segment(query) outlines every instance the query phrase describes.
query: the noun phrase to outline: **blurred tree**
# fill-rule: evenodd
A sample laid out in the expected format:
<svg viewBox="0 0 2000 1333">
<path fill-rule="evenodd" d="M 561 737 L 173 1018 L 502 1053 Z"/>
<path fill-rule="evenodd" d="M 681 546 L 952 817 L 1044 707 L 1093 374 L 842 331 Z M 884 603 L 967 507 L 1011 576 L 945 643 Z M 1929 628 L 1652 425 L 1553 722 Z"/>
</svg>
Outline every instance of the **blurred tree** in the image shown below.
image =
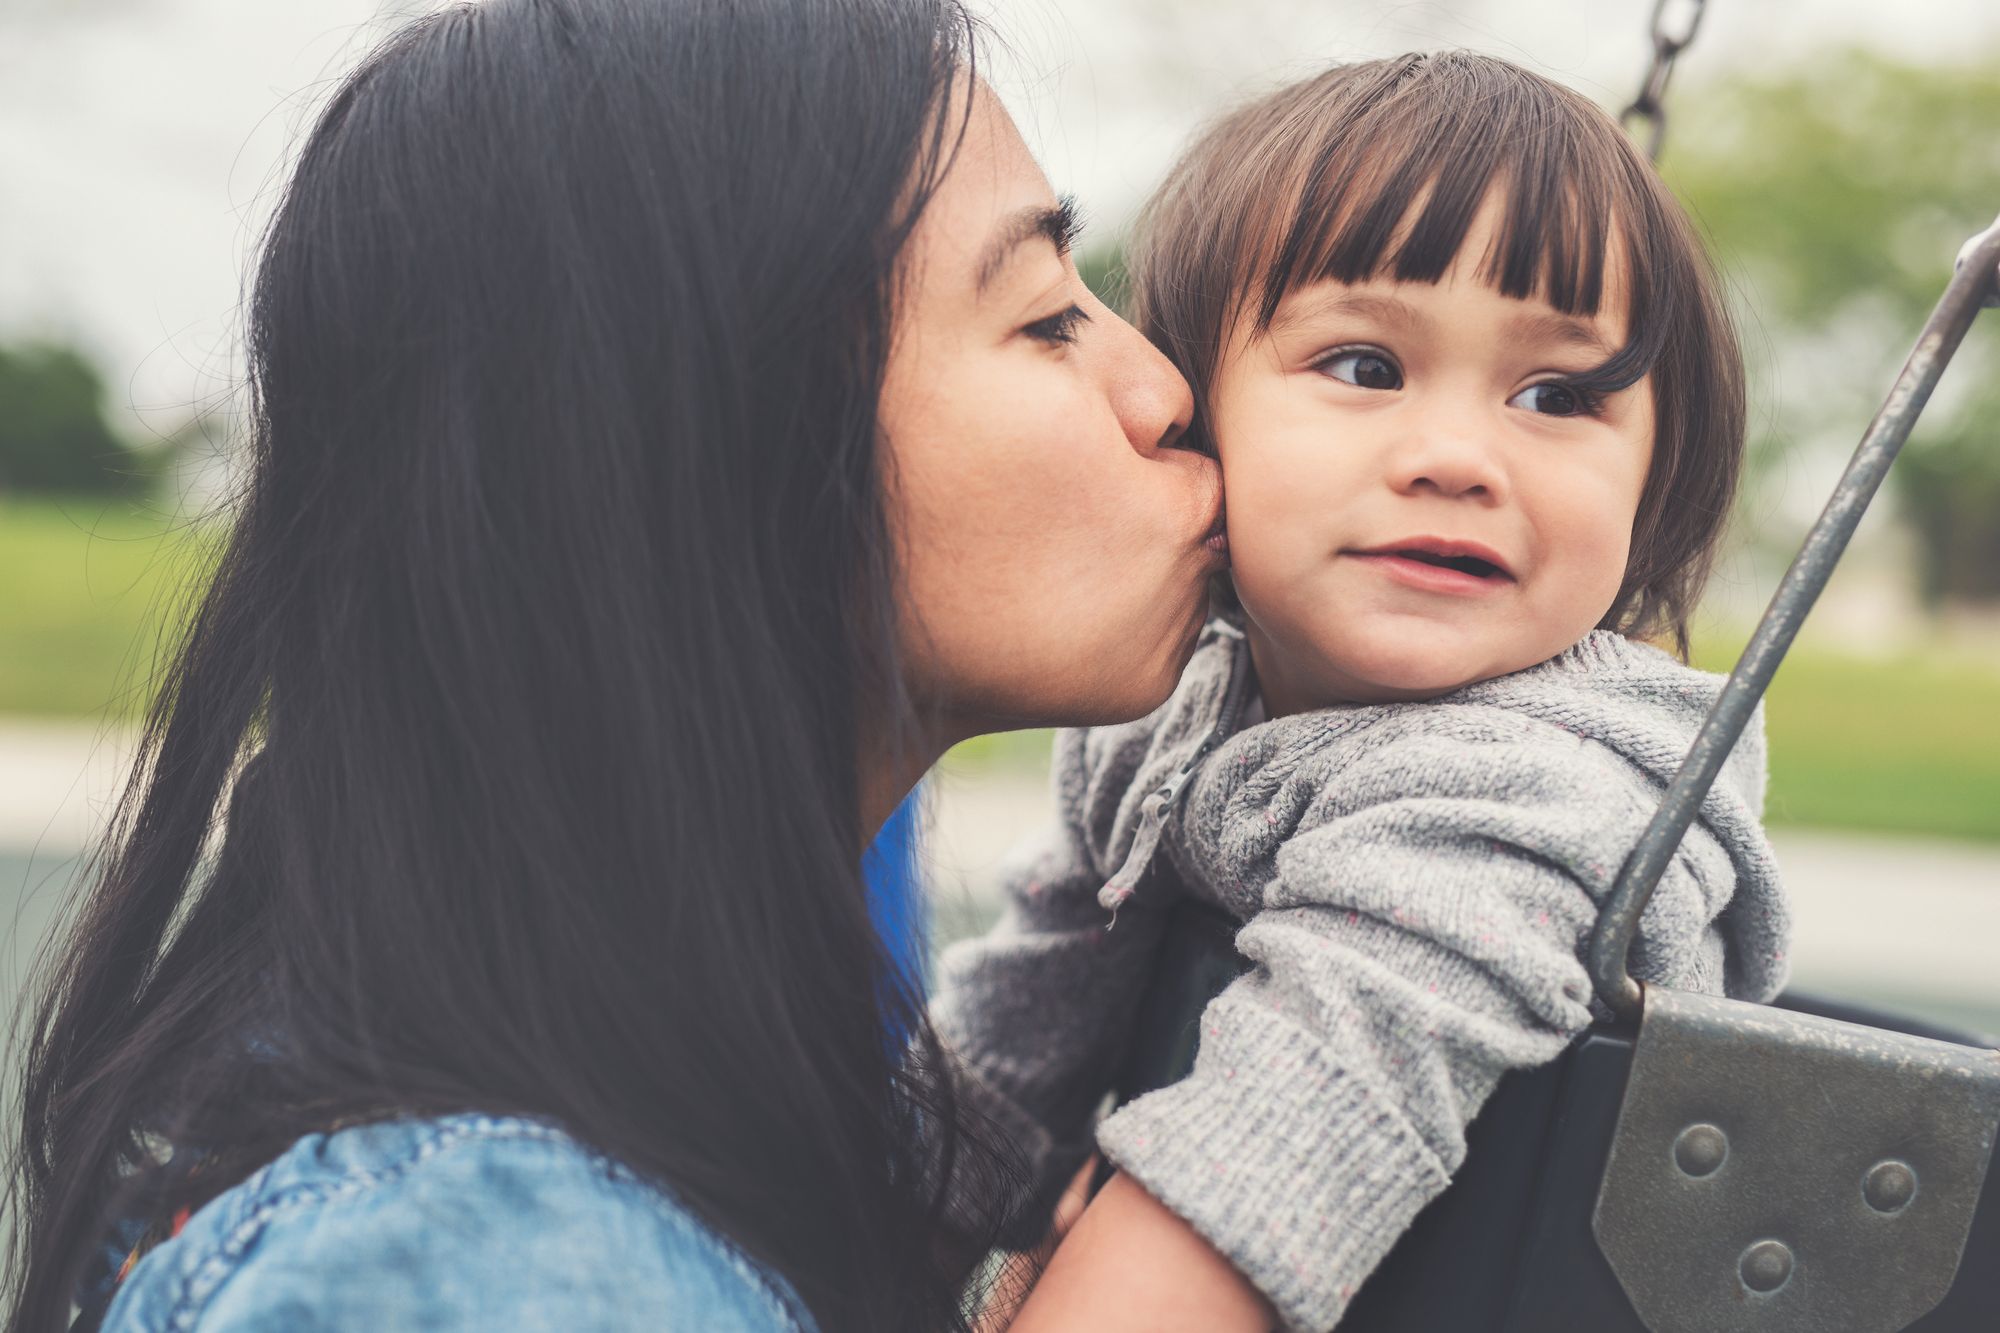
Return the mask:
<svg viewBox="0 0 2000 1333">
<path fill-rule="evenodd" d="M 1664 175 L 1712 233 L 1720 259 L 1745 288 L 1745 328 L 1773 343 L 1784 382 L 1761 384 L 1753 447 L 1768 460 L 1779 440 L 1853 448 L 1946 282 L 1959 245 L 2000 213 L 2000 56 L 1955 65 L 1916 66 L 1855 50 L 1761 76 L 1678 89 Z M 2000 600 L 2000 335 L 1990 315 L 1975 325 L 1891 477 L 1920 553 L 1922 587 L 1929 599 Z"/>
<path fill-rule="evenodd" d="M 103 411 L 104 387 L 97 370 L 78 352 L 62 346 L 37 344 L 0 349 L 0 494 L 11 491 L 133 493 L 152 486 L 165 460 L 157 450 L 141 453 L 128 448 L 111 429 Z"/>
</svg>

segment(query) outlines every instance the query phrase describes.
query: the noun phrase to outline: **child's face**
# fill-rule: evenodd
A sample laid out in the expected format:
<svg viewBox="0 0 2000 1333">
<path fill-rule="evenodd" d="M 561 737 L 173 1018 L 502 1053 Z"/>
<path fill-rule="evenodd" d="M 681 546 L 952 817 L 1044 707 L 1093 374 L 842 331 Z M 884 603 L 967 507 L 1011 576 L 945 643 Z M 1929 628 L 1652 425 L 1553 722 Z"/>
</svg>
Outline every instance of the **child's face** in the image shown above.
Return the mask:
<svg viewBox="0 0 2000 1333">
<path fill-rule="evenodd" d="M 1580 640 L 1608 611 L 1624 578 L 1632 525 L 1652 454 L 1653 418 L 1649 380 L 1595 402 L 1555 382 L 1594 367 L 1624 343 L 1626 329 L 1616 263 L 1606 264 L 1607 298 L 1594 318 L 1564 316 L 1543 301 L 1505 298 L 1477 272 L 1493 231 L 1483 218 L 1440 283 L 1321 283 L 1289 294 L 1267 333 L 1234 338 L 1217 371 L 1208 412 L 1224 471 L 1233 579 L 1249 619 L 1251 644 L 1268 708 L 1275 715 L 1336 703 L 1421 698 L 1537 664 Z M 1443 568 L 1442 560 L 1469 556 L 1485 562 Z"/>
</svg>

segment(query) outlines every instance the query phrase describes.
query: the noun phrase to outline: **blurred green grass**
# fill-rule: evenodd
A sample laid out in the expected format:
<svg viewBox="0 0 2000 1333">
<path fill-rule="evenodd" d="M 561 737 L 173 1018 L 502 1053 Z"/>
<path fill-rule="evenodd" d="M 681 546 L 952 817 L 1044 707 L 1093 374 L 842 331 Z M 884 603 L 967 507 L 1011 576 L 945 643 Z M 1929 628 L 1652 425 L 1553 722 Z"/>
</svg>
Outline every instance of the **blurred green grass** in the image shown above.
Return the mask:
<svg viewBox="0 0 2000 1333">
<path fill-rule="evenodd" d="M 143 502 L 97 497 L 28 499 L 0 496 L 0 713 L 133 720 L 142 713 L 164 631 L 175 625 L 187 592 L 203 574 L 217 548 L 212 530 L 192 527 Z"/>
<path fill-rule="evenodd" d="M 1808 644 L 1790 654 L 1771 691 L 1766 709 L 1772 757 L 1769 814 L 1771 822 L 2000 841 L 2000 665 L 1962 653 L 1929 650 L 1880 659 L 1854 657 Z M 165 631 L 184 610 L 186 592 L 203 576 L 218 548 L 216 528 L 192 526 L 142 504 L 99 499 L 31 500 L 0 498 L 0 714 L 128 720 L 139 716 Z M 1029 731 L 980 738 L 955 748 L 948 762 L 961 773 L 1038 771 L 1046 766 L 1049 732 Z M 1697 642 L 1697 664 L 1726 671 L 1742 638 L 1713 632 Z"/>
<path fill-rule="evenodd" d="M 1786 657 L 1767 696 L 1766 709 L 1771 758 L 1767 818 L 1771 823 L 1825 826 L 2000 841 L 2000 667 L 1964 653 L 1937 649 L 1866 660 L 1804 645 Z M 1711 652 L 1697 645 L 1696 664 L 1721 672 L 1732 666 L 1739 642 L 1722 642 Z"/>
</svg>

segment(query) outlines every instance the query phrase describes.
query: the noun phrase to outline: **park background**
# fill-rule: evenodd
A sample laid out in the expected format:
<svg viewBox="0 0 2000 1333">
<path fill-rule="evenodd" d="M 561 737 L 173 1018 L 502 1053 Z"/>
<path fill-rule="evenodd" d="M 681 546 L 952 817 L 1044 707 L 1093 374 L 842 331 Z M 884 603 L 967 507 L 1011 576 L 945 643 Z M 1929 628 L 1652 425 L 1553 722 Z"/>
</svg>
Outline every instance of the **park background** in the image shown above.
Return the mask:
<svg viewBox="0 0 2000 1333">
<path fill-rule="evenodd" d="M 239 438 L 241 277 L 299 136 L 339 73 L 398 19 L 429 6 L 356 0 L 7 0 L 0 10 L 0 519 L 0 979 L 1 1013 L 107 811 L 156 667 L 216 546 Z M 1698 663 L 1725 669 L 1904 356 L 1962 241 L 2000 212 L 2000 7 L 1983 0 L 1716 0 L 1674 79 L 1664 174 L 1707 231 L 1733 293 L 1753 382 L 1752 467 L 1695 642 Z M 1975 327 L 1769 697 L 1770 821 L 1800 916 L 1796 963 L 1801 982 L 2000 1032 L 2000 312 Z M 1119 238 L 1146 192 L 1198 124 L 1246 96 L 1334 61 L 1457 46 L 1510 57 L 1616 108 L 1630 101 L 1648 61 L 1651 0 L 1453 0 L 1409 5 L 1338 0 L 992 0 L 989 73 L 1062 190 L 1075 192 L 1091 221 L 1080 259 L 1088 277 L 1115 293 Z M 945 939 L 990 920 L 1005 849 L 1046 816 L 1047 735 L 1028 732 L 960 746 L 925 786 L 920 863 Z"/>
</svg>

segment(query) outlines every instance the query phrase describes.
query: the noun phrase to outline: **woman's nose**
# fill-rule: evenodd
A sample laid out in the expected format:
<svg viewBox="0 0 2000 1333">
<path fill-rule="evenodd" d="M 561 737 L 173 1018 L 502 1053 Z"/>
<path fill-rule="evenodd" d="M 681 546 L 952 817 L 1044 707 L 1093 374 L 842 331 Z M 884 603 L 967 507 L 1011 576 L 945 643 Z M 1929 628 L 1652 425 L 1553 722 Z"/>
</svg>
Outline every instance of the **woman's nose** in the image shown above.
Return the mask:
<svg viewBox="0 0 2000 1333">
<path fill-rule="evenodd" d="M 1112 408 L 1132 448 L 1144 454 L 1172 444 L 1186 431 L 1193 417 L 1193 399 L 1188 383 L 1167 357 L 1117 314 L 1099 304 L 1091 311 L 1093 322 L 1101 326 L 1094 350 L 1102 359 L 1100 371 Z"/>
</svg>

